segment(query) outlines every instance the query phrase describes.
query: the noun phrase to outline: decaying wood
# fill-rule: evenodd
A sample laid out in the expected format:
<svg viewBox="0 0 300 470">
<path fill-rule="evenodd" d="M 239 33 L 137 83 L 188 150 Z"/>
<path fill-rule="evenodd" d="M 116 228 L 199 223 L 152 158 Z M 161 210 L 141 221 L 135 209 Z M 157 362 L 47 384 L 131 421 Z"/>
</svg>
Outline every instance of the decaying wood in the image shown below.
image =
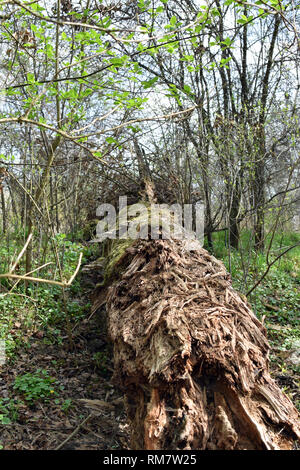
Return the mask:
<svg viewBox="0 0 300 470">
<path fill-rule="evenodd" d="M 118 261 L 118 274 L 108 289 L 106 303 L 109 335 L 114 345 L 114 381 L 124 390 L 129 421 L 131 425 L 132 449 L 291 449 L 295 441 L 300 438 L 298 414 L 291 401 L 279 388 L 270 375 L 268 369 L 269 348 L 264 327 L 254 314 L 246 301 L 232 288 L 230 277 L 223 264 L 202 248 L 190 252 L 185 250 L 183 242 L 176 240 L 136 240 Z"/>
</svg>

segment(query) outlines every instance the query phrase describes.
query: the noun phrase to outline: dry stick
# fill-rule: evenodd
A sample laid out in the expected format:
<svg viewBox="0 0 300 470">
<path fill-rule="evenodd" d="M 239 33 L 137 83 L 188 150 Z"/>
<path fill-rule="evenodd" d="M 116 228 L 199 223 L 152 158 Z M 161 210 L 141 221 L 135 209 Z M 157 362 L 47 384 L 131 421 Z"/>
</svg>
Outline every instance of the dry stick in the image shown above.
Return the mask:
<svg viewBox="0 0 300 470">
<path fill-rule="evenodd" d="M 199 106 L 195 105 L 182 111 L 174 112 L 158 116 L 154 116 L 147 118 L 138 118 L 127 121 L 117 126 L 104 130 L 92 133 L 87 134 L 83 134 L 75 136 L 74 134 L 77 130 L 71 131 L 74 133 L 69 135 L 69 133 L 61 129 L 55 127 L 46 123 L 36 121 L 25 116 L 2 118 L 0 120 L 0 124 L 13 123 L 17 123 L 22 124 L 22 123 L 35 125 L 37 127 L 52 131 L 68 140 L 72 141 L 76 144 L 92 153 L 92 150 L 80 144 L 76 139 L 81 139 L 93 136 L 99 135 L 103 135 L 133 124 L 143 122 L 156 121 L 170 119 L 179 116 L 183 114 L 190 113 Z M 103 162 L 107 165 L 109 164 Z"/>
<path fill-rule="evenodd" d="M 20 280 L 27 280 L 35 282 L 43 283 L 47 283 L 53 285 L 57 285 L 63 288 L 70 287 L 76 276 L 80 268 L 83 254 L 81 252 L 80 254 L 77 266 L 74 273 L 71 277 L 68 282 L 62 282 L 40 278 L 31 277 L 26 274 L 24 275 L 17 275 L 13 273 L 18 263 L 24 254 L 32 238 L 32 233 L 30 233 L 25 244 L 12 267 L 8 273 L 0 274 L 0 278 L 8 278 Z M 44 265 L 32 271 L 27 274 L 30 274 L 46 266 Z M 42 212 L 35 202 L 35 204 L 40 213 L 42 214 Z M 49 218 L 49 213 L 47 210 L 47 212 Z"/>
<path fill-rule="evenodd" d="M 0 278 L 8 278 L 22 280 L 30 281 L 34 282 L 45 283 L 62 287 L 68 287 L 68 284 L 66 283 L 61 282 L 57 281 L 49 280 L 41 278 L 37 278 L 23 275 L 16 275 L 8 273 L 3 273 L 5 274 L 0 274 Z"/>
<path fill-rule="evenodd" d="M 81 252 L 80 255 L 78 263 L 76 269 L 74 273 L 68 282 L 67 285 L 70 286 L 77 275 L 80 268 L 82 258 L 83 254 Z"/>
<path fill-rule="evenodd" d="M 23 248 L 19 254 L 15 262 L 11 268 L 9 272 L 10 274 L 13 273 L 13 272 L 17 266 L 19 261 L 20 261 L 30 242 L 32 238 L 32 233 L 30 233 L 25 244 Z"/>
<path fill-rule="evenodd" d="M 82 254 L 80 254 L 78 264 L 76 268 L 75 273 L 68 282 L 62 282 L 33 277 L 29 277 L 28 274 L 30 274 L 45 267 L 47 264 L 40 267 L 24 275 L 18 275 L 12 274 L 16 267 L 18 263 L 24 254 L 29 243 L 30 243 L 32 236 L 32 232 L 28 237 L 28 238 L 24 246 L 17 259 L 8 273 L 0 274 L 0 278 L 6 278 L 17 279 L 18 281 L 12 288 L 13 290 L 17 283 L 21 280 L 30 280 L 34 282 L 47 283 L 53 285 L 57 285 L 64 288 L 70 286 L 78 272 L 80 268 L 82 258 Z M 18 180 L 14 176 L 11 172 L 9 175 L 15 180 L 29 197 L 39 212 L 43 217 L 43 213 L 35 201 L 30 194 Z"/>
<path fill-rule="evenodd" d="M 170 113 L 158 116 L 154 116 L 147 118 L 138 118 L 134 119 L 124 122 L 119 125 L 110 128 L 105 130 L 102 130 L 87 134 L 82 134 L 76 137 L 76 139 L 91 137 L 93 136 L 106 134 L 106 133 L 115 131 L 127 126 L 137 123 L 144 122 L 157 121 L 171 119 L 175 118 L 175 117 L 190 113 L 200 105 L 195 105 L 185 109 L 181 111 L 175 112 Z M 73 140 L 75 139 L 74 132 L 78 132 L 76 130 L 70 135 L 66 134 L 66 138 Z M 30 121 L 34 124 L 36 121 Z M 25 120 L 21 117 L 22 121 Z M 3 121 L 3 118 L 0 122 Z M 25 121 L 28 122 L 29 120 Z"/>
<path fill-rule="evenodd" d="M 90 419 L 93 414 L 92 413 L 82 421 L 77 427 L 62 443 L 57 446 L 54 450 L 60 450 L 70 439 L 76 435 L 76 434 L 85 423 Z"/>
<path fill-rule="evenodd" d="M 41 266 L 25 274 L 25 276 L 29 276 L 29 275 L 42 269 L 49 265 L 53 264 L 53 262 L 48 262 Z M 14 289 L 16 288 L 20 281 L 18 280 L 12 287 L 6 295 L 4 296 L 12 294 Z M 26 297 L 30 298 L 31 297 L 25 296 Z"/>
<path fill-rule="evenodd" d="M 74 273 L 68 282 L 63 282 L 51 280 L 40 278 L 31 277 L 26 275 L 19 275 L 11 274 L 10 272 L 2 274 L 0 274 L 0 278 L 8 278 L 22 280 L 27 280 L 35 282 L 51 284 L 52 285 L 56 285 L 65 288 L 70 287 L 76 275 L 77 275 L 80 268 L 82 258 L 82 254 L 81 252 L 79 258 L 78 263 L 76 269 Z"/>
</svg>

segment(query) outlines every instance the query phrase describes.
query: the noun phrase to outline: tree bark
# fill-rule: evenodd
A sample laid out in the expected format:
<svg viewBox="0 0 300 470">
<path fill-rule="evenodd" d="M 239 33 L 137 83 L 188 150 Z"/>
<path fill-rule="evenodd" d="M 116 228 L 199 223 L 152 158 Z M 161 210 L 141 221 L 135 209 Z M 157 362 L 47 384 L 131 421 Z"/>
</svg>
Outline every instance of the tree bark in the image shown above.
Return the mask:
<svg viewBox="0 0 300 470">
<path fill-rule="evenodd" d="M 298 414 L 291 401 L 279 388 L 268 372 L 268 358 L 269 348 L 264 327 L 252 312 L 246 300 L 233 290 L 229 275 L 222 264 L 201 247 L 194 251 L 186 251 L 184 241 L 172 240 L 138 240 L 133 243 L 118 260 L 117 266 L 112 275 L 113 282 L 108 289 L 106 303 L 109 335 L 114 345 L 114 382 L 125 392 L 128 417 L 131 428 L 131 449 L 165 450 L 183 449 L 292 449 L 295 440 L 300 438 Z M 103 303 L 103 290 L 97 298 Z"/>
<path fill-rule="evenodd" d="M 3 219 L 2 224 L 2 228 L 3 234 L 6 234 L 7 226 L 7 225 L 6 206 L 4 194 L 3 188 L 0 188 L 1 199 L 2 213 L 2 217 Z"/>
</svg>

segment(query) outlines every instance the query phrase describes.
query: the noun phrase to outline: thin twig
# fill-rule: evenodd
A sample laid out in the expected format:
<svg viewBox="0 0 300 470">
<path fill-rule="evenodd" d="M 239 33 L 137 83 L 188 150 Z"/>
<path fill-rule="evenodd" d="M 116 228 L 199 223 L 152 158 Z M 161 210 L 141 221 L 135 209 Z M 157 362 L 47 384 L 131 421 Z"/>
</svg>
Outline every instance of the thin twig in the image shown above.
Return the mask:
<svg viewBox="0 0 300 470">
<path fill-rule="evenodd" d="M 90 419 L 93 414 L 91 413 L 89 416 L 84 419 L 70 435 L 60 444 L 54 449 L 56 450 L 60 450 L 71 438 L 75 436 L 82 426 Z"/>
<path fill-rule="evenodd" d="M 274 265 L 276 261 L 289 251 L 294 248 L 298 246 L 300 246 L 300 244 L 298 243 L 288 248 L 280 254 L 270 263 L 269 263 L 267 268 L 263 275 L 260 278 L 254 285 L 246 294 L 247 297 L 254 291 L 266 276 L 272 266 L 273 265 Z"/>
<path fill-rule="evenodd" d="M 67 284 L 67 286 L 70 286 L 78 273 L 78 272 L 80 268 L 83 254 L 81 252 L 79 258 L 78 263 L 76 269 L 74 273 L 70 279 Z"/>
<path fill-rule="evenodd" d="M 78 263 L 73 275 L 71 277 L 68 282 L 50 280 L 46 279 L 33 277 L 26 275 L 20 275 L 12 274 L 17 265 L 20 260 L 24 254 L 28 245 L 32 238 L 32 234 L 30 234 L 23 248 L 17 258 L 10 271 L 6 273 L 0 274 L 0 278 L 8 278 L 13 279 L 30 281 L 49 284 L 53 285 L 57 285 L 64 288 L 70 287 L 76 276 L 80 268 L 82 259 L 82 253 L 80 253 Z M 50 263 L 46 263 L 47 264 L 40 267 L 30 272 L 31 273 L 43 268 Z"/>
<path fill-rule="evenodd" d="M 32 233 L 30 233 L 25 244 L 23 248 L 19 254 L 15 262 L 11 268 L 9 272 L 9 274 L 13 273 L 15 269 L 25 252 L 32 238 Z"/>
</svg>

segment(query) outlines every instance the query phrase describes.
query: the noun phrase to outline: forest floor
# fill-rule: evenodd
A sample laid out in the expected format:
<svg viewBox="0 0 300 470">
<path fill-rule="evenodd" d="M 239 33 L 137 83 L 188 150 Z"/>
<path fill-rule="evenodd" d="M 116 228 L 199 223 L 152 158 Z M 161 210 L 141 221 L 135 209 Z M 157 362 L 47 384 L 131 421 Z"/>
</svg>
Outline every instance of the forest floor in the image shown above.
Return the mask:
<svg viewBox="0 0 300 470">
<path fill-rule="evenodd" d="M 82 450 L 100 450 L 129 449 L 129 436 L 122 394 L 112 383 L 113 361 L 112 347 L 107 341 L 103 317 L 96 314 L 91 316 L 87 307 L 85 317 L 72 323 L 73 349 L 69 345 L 67 329 L 64 325 L 58 331 L 56 327 L 40 326 L 23 335 L 20 344 L 5 364 L 0 367 L 0 449 L 11 450 L 53 450 L 57 449 Z M 293 321 L 294 316 L 290 316 L 292 322 L 282 319 L 279 323 L 275 296 L 274 304 L 269 305 L 270 310 L 266 322 L 269 340 L 272 348 L 270 366 L 272 375 L 282 389 L 299 409 L 300 400 L 299 329 Z M 80 277 L 80 287 L 73 296 L 72 301 L 82 306 L 88 306 L 93 287 L 87 278 L 82 273 Z M 19 320 L 15 320 L 9 332 L 11 337 L 18 337 L 21 327 Z M 295 286 L 299 300 L 300 286 L 298 281 Z M 296 303 L 294 314 L 298 315 Z"/>
<path fill-rule="evenodd" d="M 4 366 L 0 366 L 0 424 L 0 448 L 7 450 L 54 450 L 58 449 L 71 450 L 97 450 L 128 449 L 128 434 L 122 394 L 110 383 L 113 369 L 112 348 L 108 343 L 101 321 L 95 316 L 80 322 L 73 331 L 73 349 L 69 347 L 67 332 L 60 332 L 59 341 L 55 341 L 49 331 L 38 330 L 27 339 L 26 346 L 21 346 L 13 357 Z M 84 288 L 79 302 L 88 302 L 91 290 Z M 23 378 L 17 390 L 18 376 Z"/>
<path fill-rule="evenodd" d="M 8 450 L 36 450 L 61 448 L 67 450 L 96 450 L 129 449 L 128 433 L 122 395 L 111 383 L 113 366 L 112 351 L 96 317 L 81 323 L 74 336 L 74 350 L 69 351 L 67 336 L 62 345 L 52 344 L 45 344 L 45 338 L 42 331 L 30 338 L 30 347 L 21 348 L 13 362 L 9 362 L 2 368 L 0 378 L 0 396 L 13 401 L 17 410 L 17 419 L 7 424 L 0 425 L 0 432 L 2 448 Z M 282 389 L 287 393 L 295 404 L 300 403 L 300 394 L 299 389 L 300 375 L 293 367 L 289 367 L 288 354 L 279 349 L 278 335 L 284 330 L 277 330 L 274 324 L 270 330 L 273 341 L 271 369 L 273 376 Z M 45 370 L 56 382 L 50 385 L 56 395 L 47 400 L 23 401 L 18 405 L 19 395 L 14 388 L 15 379 L 25 373 L 35 374 L 38 369 Z"/>
<path fill-rule="evenodd" d="M 2 397 L 13 397 L 18 416 L 16 420 L 9 423 L 0 425 L 0 432 L 2 448 L 6 450 L 53 450 L 61 448 L 67 450 L 87 450 L 124 449 L 128 448 L 127 429 L 121 393 L 113 387 L 110 380 L 111 376 L 112 362 L 108 354 L 105 343 L 98 334 L 98 329 L 93 321 L 77 334 L 75 339 L 76 349 L 68 352 L 64 347 L 59 348 L 55 345 L 45 345 L 41 339 L 32 337 L 30 350 L 20 351 L 12 367 L 10 363 L 2 370 L 0 381 L 0 393 Z M 48 400 L 37 400 L 33 403 L 24 401 L 18 405 L 18 396 L 13 387 L 16 376 L 30 372 L 34 373 L 41 368 L 59 382 L 59 398 L 54 397 Z M 105 357 L 105 366 L 97 367 L 91 353 L 96 351 Z"/>
</svg>

